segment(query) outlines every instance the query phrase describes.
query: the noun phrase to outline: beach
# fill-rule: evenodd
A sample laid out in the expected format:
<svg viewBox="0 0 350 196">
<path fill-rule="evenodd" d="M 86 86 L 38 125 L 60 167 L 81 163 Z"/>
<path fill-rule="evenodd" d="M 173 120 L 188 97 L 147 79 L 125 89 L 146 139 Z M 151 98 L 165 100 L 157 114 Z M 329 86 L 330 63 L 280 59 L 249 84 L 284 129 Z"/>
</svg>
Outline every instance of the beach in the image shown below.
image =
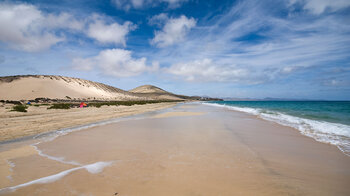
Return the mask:
<svg viewBox="0 0 350 196">
<path fill-rule="evenodd" d="M 13 104 L 3 104 L 0 108 L 0 142 L 17 139 L 24 137 L 30 137 L 34 135 L 44 133 L 49 131 L 73 127 L 90 123 L 93 123 L 105 120 L 148 112 L 175 106 L 177 103 L 165 102 L 161 103 L 127 106 L 103 106 L 99 108 L 94 107 L 63 109 L 46 109 L 50 106 L 42 105 L 38 106 L 40 107 L 28 106 L 28 113 L 10 111 Z"/>
<path fill-rule="evenodd" d="M 305 136 L 295 129 L 269 121 L 244 113 L 197 103 L 175 104 L 164 103 L 150 109 L 144 109 L 148 105 L 136 106 L 123 113 L 110 106 L 108 114 L 110 118 L 125 117 L 117 121 L 70 131 L 65 134 L 51 135 L 39 138 L 0 144 L 0 194 L 7 195 L 155 195 L 350 195 L 350 157 L 341 152 L 336 146 L 319 142 L 310 137 Z M 36 122 L 27 120 L 28 116 L 22 116 L 24 122 L 32 123 L 31 126 L 45 125 L 53 120 L 61 126 L 71 127 L 75 110 L 64 111 L 51 115 L 52 120 Z M 97 118 L 105 112 L 98 113 L 98 108 L 91 108 L 94 121 L 85 121 L 90 124 L 106 118 Z M 126 117 L 127 115 L 139 113 L 142 108 L 144 114 Z M 24 126 L 20 128 L 13 126 L 13 130 L 27 130 Z M 46 114 L 41 114 L 41 118 L 50 116 Z M 50 128 L 54 125 L 47 125 L 46 131 Z M 15 136 L 8 136 L 3 139 L 10 139 Z M 12 122 L 10 116 L 7 121 Z M 79 125 L 85 122 L 80 120 Z M 109 113 L 116 110 L 115 114 Z"/>
</svg>

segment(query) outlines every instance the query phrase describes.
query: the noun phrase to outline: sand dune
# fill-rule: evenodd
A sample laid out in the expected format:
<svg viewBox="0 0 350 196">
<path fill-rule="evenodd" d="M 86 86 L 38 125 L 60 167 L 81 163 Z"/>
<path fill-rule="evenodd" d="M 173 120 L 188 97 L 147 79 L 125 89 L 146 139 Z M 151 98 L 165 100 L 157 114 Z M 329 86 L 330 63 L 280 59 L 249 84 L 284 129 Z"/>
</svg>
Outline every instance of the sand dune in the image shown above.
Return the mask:
<svg viewBox="0 0 350 196">
<path fill-rule="evenodd" d="M 42 75 L 28 75 L 24 76 L 14 76 L 0 77 L 0 100 L 28 100 L 38 98 L 63 99 L 74 99 L 101 100 L 160 100 L 158 99 L 174 100 L 185 99 L 186 97 L 176 95 L 168 92 L 157 87 L 148 85 L 139 87 L 134 89 L 129 92 L 124 90 L 100 83 L 82 79 L 62 76 Z"/>
<path fill-rule="evenodd" d="M 117 88 L 100 83 L 90 81 L 81 79 L 68 77 L 58 76 L 22 76 L 13 78 L 7 77 L 1 78 L 0 83 L 0 98 L 6 100 L 18 100 L 33 99 L 43 97 L 53 99 L 107 99 L 124 100 L 137 99 L 141 99 L 131 93 L 130 93 Z"/>
</svg>

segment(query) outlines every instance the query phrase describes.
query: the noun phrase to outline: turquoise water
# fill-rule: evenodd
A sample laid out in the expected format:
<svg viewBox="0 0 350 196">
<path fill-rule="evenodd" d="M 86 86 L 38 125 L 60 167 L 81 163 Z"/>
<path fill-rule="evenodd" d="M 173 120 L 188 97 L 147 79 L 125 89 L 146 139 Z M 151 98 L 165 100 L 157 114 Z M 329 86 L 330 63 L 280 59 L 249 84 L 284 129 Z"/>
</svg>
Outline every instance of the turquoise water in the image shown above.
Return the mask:
<svg viewBox="0 0 350 196">
<path fill-rule="evenodd" d="M 348 125 L 350 125 L 350 101 L 218 101 L 213 103 L 229 105 L 240 107 L 257 108 L 262 109 L 267 111 L 265 112 L 272 111 L 279 112 L 307 119 L 324 121 L 334 123 L 338 123 Z"/>
<path fill-rule="evenodd" d="M 289 126 L 298 130 L 305 135 L 313 138 L 318 141 L 335 145 L 345 154 L 350 156 L 350 101 L 214 101 L 205 103 L 205 104 L 215 106 L 222 107 L 251 114 L 263 119 L 275 122 L 285 126 Z"/>
</svg>

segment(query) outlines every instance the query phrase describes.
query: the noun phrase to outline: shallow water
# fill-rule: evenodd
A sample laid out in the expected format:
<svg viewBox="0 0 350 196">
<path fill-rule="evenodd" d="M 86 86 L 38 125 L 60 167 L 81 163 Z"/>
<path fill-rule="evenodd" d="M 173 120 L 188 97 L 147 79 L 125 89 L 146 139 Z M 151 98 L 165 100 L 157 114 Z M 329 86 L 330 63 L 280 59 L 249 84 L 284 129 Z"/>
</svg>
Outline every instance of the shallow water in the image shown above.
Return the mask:
<svg viewBox="0 0 350 196">
<path fill-rule="evenodd" d="M 276 122 L 283 125 L 292 127 L 298 130 L 303 134 L 313 138 L 318 141 L 335 145 L 347 155 L 350 155 L 350 101 L 217 101 L 215 102 L 208 102 L 209 105 L 224 107 L 234 110 L 244 112 L 258 116 L 266 120 Z"/>
</svg>

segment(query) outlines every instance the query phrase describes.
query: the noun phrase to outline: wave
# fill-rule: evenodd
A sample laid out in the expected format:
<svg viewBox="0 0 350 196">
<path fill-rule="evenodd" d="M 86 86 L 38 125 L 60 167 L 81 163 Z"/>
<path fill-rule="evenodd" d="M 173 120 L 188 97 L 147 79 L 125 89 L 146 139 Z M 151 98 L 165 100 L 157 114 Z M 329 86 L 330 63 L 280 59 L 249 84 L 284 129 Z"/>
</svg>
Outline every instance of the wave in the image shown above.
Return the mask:
<svg viewBox="0 0 350 196">
<path fill-rule="evenodd" d="M 13 181 L 12 176 L 13 168 L 16 166 L 15 163 L 11 162 L 13 161 L 7 160 L 6 161 L 9 166 L 10 166 L 9 171 L 10 171 L 10 175 L 9 175 L 5 177 L 11 181 Z"/>
<path fill-rule="evenodd" d="M 38 153 L 38 155 L 49 159 L 52 160 L 60 162 L 65 164 L 76 165 L 78 166 L 81 165 L 81 164 L 75 161 L 66 161 L 64 157 L 57 157 L 46 154 L 41 151 L 36 145 L 39 144 L 39 143 L 35 144 L 30 145 L 34 147 L 34 148 Z"/>
<path fill-rule="evenodd" d="M 66 170 L 53 175 L 48 176 L 44 177 L 21 184 L 15 186 L 9 187 L 4 188 L 0 189 L 0 193 L 4 193 L 14 191 L 18 189 L 19 188 L 21 188 L 35 184 L 40 184 L 51 183 L 56 181 L 71 173 L 72 172 L 77 171 L 75 170 L 85 169 L 90 173 L 95 174 L 101 172 L 105 167 L 109 166 L 114 162 L 97 162 L 95 163 L 78 167 Z"/>
<path fill-rule="evenodd" d="M 317 141 L 334 145 L 338 147 L 344 154 L 350 156 L 350 126 L 342 124 L 314 120 L 297 117 L 282 113 L 264 109 L 243 107 L 239 107 L 227 105 L 218 104 L 214 103 L 203 103 L 203 104 L 212 106 L 221 107 L 237 111 L 243 112 L 257 116 L 265 120 L 272 121 L 282 125 L 292 127 L 300 131 L 302 134 L 313 138 Z"/>
</svg>

